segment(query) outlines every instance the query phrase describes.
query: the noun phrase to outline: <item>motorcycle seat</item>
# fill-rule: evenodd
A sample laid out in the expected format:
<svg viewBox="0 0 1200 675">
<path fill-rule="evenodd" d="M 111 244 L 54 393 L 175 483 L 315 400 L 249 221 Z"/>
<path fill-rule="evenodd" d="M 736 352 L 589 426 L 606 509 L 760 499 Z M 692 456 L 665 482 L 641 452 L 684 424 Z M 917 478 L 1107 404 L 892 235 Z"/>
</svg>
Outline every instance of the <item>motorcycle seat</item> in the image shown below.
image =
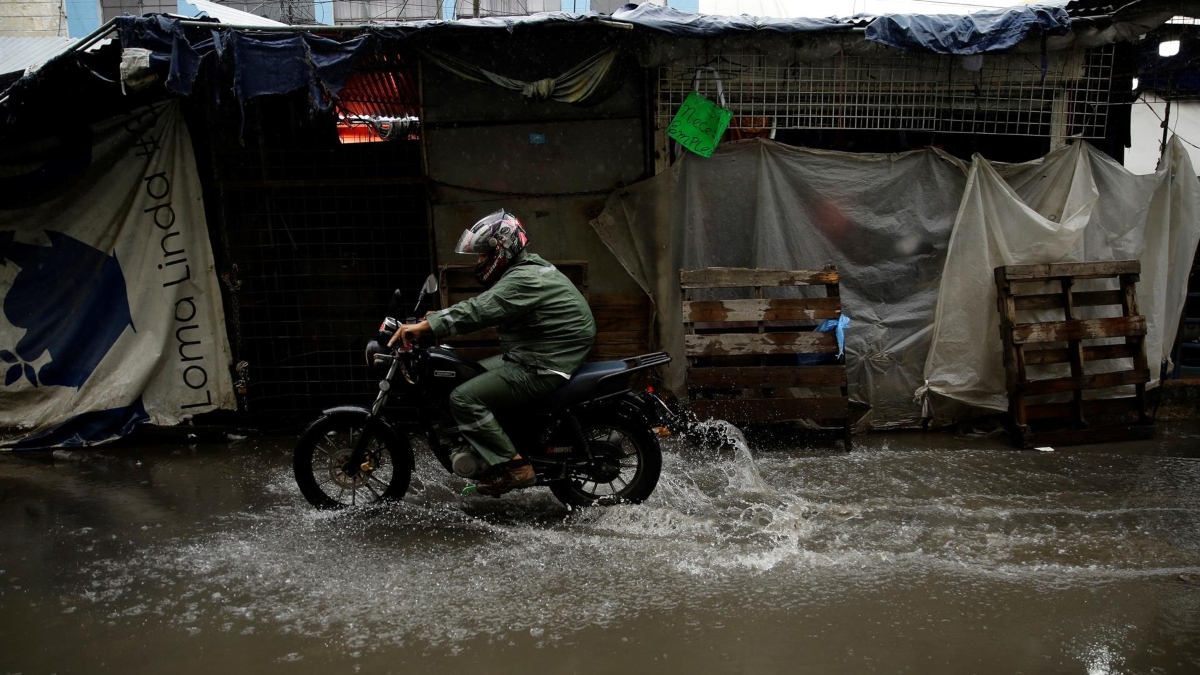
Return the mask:
<svg viewBox="0 0 1200 675">
<path fill-rule="evenodd" d="M 552 412 L 567 408 L 586 401 L 624 392 L 630 387 L 628 377 L 621 377 L 621 373 L 630 369 L 626 361 L 619 360 L 587 363 L 581 366 L 564 385 L 547 396 L 541 403 L 541 407 L 547 412 Z"/>
</svg>

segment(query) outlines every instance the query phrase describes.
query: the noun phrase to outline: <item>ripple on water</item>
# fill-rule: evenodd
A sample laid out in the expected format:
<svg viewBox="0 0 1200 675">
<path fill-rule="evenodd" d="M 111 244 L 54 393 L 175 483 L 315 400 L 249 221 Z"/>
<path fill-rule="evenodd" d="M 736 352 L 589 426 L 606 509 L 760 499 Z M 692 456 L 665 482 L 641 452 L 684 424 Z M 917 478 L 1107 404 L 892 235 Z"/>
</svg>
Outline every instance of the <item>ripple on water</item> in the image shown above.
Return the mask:
<svg viewBox="0 0 1200 675">
<path fill-rule="evenodd" d="M 706 449 L 675 441 L 665 444 L 663 480 L 648 503 L 569 513 L 541 488 L 497 500 L 457 497 L 463 481 L 447 474 L 427 453 L 421 453 L 410 492 L 401 504 L 326 513 L 308 508 L 295 490 L 290 469 L 278 468 L 268 475 L 266 508 L 222 517 L 215 530 L 155 544 L 132 560 L 99 560 L 63 607 L 102 605 L 121 616 L 154 616 L 185 627 L 210 626 L 244 632 L 265 621 L 299 634 L 336 635 L 352 650 L 417 642 L 440 645 L 509 631 L 550 638 L 587 626 L 605 626 L 639 612 L 666 610 L 729 592 L 751 592 L 764 599 L 788 603 L 798 584 L 776 583 L 802 574 L 805 595 L 836 594 L 849 574 L 859 584 L 899 570 L 954 570 L 956 574 L 1007 576 L 1050 585 L 1100 583 L 1119 578 L 1200 572 L 1200 524 L 1195 494 L 1198 467 L 1162 458 L 1116 458 L 1100 469 L 1085 458 L 982 451 L 946 452 L 885 451 L 813 456 L 777 453 L 757 457 L 739 432 L 725 425 L 723 449 Z"/>
</svg>

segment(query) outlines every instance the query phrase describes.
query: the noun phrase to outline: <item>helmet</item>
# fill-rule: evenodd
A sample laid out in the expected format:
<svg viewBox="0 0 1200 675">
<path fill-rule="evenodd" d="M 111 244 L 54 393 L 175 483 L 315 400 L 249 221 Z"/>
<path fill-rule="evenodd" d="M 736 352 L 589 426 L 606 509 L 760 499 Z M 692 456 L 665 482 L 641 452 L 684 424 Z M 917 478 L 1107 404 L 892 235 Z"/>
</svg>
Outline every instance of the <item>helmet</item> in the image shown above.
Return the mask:
<svg viewBox="0 0 1200 675">
<path fill-rule="evenodd" d="M 528 237 L 519 220 L 503 208 L 486 216 L 463 232 L 454 251 L 461 254 L 485 254 L 488 258 L 475 266 L 475 277 L 483 287 L 491 287 L 504 273 L 514 260 L 518 258 L 528 245 Z"/>
</svg>

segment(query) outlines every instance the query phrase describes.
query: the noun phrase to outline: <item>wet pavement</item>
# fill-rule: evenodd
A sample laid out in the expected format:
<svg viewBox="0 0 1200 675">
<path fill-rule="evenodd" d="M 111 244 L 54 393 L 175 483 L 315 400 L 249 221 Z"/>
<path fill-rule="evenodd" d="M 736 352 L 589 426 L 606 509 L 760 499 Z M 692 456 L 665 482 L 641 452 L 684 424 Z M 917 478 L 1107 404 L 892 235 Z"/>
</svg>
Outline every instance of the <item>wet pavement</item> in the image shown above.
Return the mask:
<svg viewBox="0 0 1200 675">
<path fill-rule="evenodd" d="M 1200 421 L 1164 423 L 1155 441 L 1039 452 L 1010 450 L 1003 438 L 904 433 L 860 436 L 853 452 L 734 444 L 718 451 L 672 440 L 665 448 L 663 480 L 647 504 L 569 513 L 542 488 L 497 500 L 455 495 L 464 482 L 446 474 L 420 449 L 416 479 L 403 504 L 333 513 L 315 512 L 302 500 L 291 479 L 289 437 L 216 445 L 103 448 L 59 457 L 0 455 L 0 673 L 425 672 L 452 673 L 1200 673 Z"/>
</svg>

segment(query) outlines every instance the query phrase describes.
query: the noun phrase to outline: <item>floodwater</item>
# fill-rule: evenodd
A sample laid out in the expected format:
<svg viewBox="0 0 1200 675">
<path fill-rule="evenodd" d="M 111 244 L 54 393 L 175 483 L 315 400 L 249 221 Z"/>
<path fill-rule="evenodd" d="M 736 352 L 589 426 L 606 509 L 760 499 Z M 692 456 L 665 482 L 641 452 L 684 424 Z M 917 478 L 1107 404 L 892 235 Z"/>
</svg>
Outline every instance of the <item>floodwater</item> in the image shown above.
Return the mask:
<svg viewBox="0 0 1200 675">
<path fill-rule="evenodd" d="M 247 440 L 225 445 L 100 448 L 69 457 L 0 455 L 0 672 L 15 673 L 645 673 L 1200 673 L 1200 422 L 1162 424 L 1156 441 L 1040 452 L 1010 450 L 1002 438 L 913 433 L 863 436 L 849 455 L 826 448 L 698 447 L 674 439 L 666 445 L 663 481 L 648 504 L 568 513 L 542 488 L 497 500 L 455 495 L 464 482 L 445 474 L 424 452 L 404 503 L 335 513 L 315 512 L 303 502 L 290 477 L 289 439 Z"/>
</svg>

